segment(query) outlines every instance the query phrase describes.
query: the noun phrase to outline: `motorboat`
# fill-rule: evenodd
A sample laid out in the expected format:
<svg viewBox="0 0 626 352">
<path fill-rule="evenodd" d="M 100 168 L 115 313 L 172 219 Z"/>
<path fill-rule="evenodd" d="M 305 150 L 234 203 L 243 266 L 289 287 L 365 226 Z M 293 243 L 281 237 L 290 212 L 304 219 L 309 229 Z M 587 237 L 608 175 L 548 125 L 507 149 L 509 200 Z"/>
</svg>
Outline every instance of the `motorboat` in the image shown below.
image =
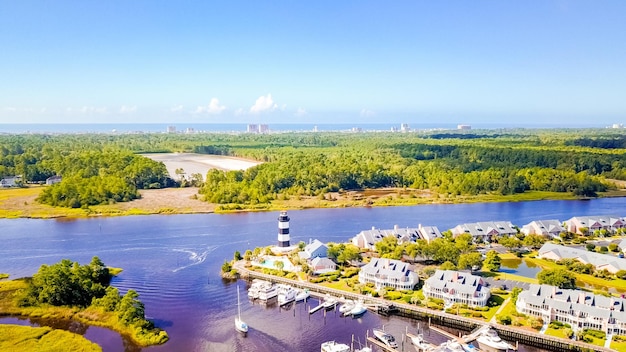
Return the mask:
<svg viewBox="0 0 626 352">
<path fill-rule="evenodd" d="M 358 317 L 362 315 L 367 311 L 367 307 L 365 305 L 362 301 L 358 301 L 350 311 L 349 314 L 353 316 L 354 317 Z"/>
<path fill-rule="evenodd" d="M 480 350 L 494 352 L 505 352 L 516 349 L 512 345 L 501 339 L 498 335 L 496 330 L 490 327 L 480 332 L 480 333 L 476 339 L 476 341 Z"/>
<path fill-rule="evenodd" d="M 304 290 L 299 290 L 297 294 L 296 293 L 295 301 L 298 302 L 302 301 L 306 301 L 310 295 L 310 293 L 308 289 L 302 289 Z"/>
<path fill-rule="evenodd" d="M 277 286 L 271 283 L 267 282 L 259 287 L 259 299 L 262 300 L 268 300 L 272 298 L 277 297 L 278 293 L 278 289 Z"/>
<path fill-rule="evenodd" d="M 329 310 L 333 309 L 337 304 L 338 303 L 337 299 L 329 295 L 328 294 L 325 298 L 324 302 L 322 304 L 324 308 L 324 309 Z"/>
<path fill-rule="evenodd" d="M 339 306 L 339 312 L 345 315 L 349 315 L 351 310 L 355 307 L 355 302 L 351 300 L 347 300 Z"/>
<path fill-rule="evenodd" d="M 435 346 L 425 341 L 424 341 L 422 333 L 417 335 L 411 335 L 410 340 L 411 338 L 411 342 L 415 348 L 418 352 L 422 352 L 431 351 Z"/>
<path fill-rule="evenodd" d="M 430 350 L 429 352 L 473 352 L 479 351 L 472 346 L 466 344 L 462 344 L 458 342 L 453 340 L 449 340 Z"/>
<path fill-rule="evenodd" d="M 373 333 L 376 338 L 382 342 L 388 347 L 395 349 L 399 347 L 394 337 L 383 330 L 381 329 L 373 329 Z"/>
<path fill-rule="evenodd" d="M 284 285 L 278 288 L 278 304 L 281 305 L 285 305 L 289 303 L 294 302 L 297 294 L 297 292 L 293 287 L 286 285 Z"/>
<path fill-rule="evenodd" d="M 267 282 L 262 280 L 255 279 L 252 283 L 248 290 L 248 297 L 253 300 L 259 298 L 259 293 L 260 287 L 264 285 L 265 284 L 270 284 Z"/>
<path fill-rule="evenodd" d="M 334 341 L 328 341 L 321 344 L 321 352 L 351 352 L 351 348 L 347 345 L 342 343 L 338 343 Z"/>
<path fill-rule="evenodd" d="M 235 329 L 243 333 L 247 333 L 249 328 L 248 326 L 241 318 L 240 300 L 239 295 L 239 286 L 237 286 L 237 300 L 238 314 L 235 318 Z"/>
</svg>

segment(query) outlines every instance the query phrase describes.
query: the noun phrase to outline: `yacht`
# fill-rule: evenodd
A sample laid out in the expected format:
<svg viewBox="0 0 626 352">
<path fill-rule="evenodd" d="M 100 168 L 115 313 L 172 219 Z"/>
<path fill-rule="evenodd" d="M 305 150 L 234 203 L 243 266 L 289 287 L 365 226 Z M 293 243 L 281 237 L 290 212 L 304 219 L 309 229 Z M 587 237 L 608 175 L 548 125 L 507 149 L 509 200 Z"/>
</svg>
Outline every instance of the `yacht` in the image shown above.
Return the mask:
<svg viewBox="0 0 626 352">
<path fill-rule="evenodd" d="M 388 347 L 395 349 L 399 347 L 394 337 L 383 330 L 379 329 L 373 329 L 373 333 L 376 338 L 382 342 Z"/>
<path fill-rule="evenodd" d="M 418 352 L 424 352 L 432 350 L 435 346 L 425 341 L 424 341 L 422 333 L 417 335 L 411 335 L 410 339 L 412 344 Z"/>
<path fill-rule="evenodd" d="M 324 309 L 329 310 L 333 309 L 336 305 L 338 303 L 337 299 L 329 295 L 328 294 L 325 298 L 323 303 L 322 304 L 324 308 Z"/>
<path fill-rule="evenodd" d="M 283 285 L 278 288 L 278 304 L 280 305 L 284 305 L 289 303 L 295 301 L 297 292 L 293 287 L 287 285 Z"/>
<path fill-rule="evenodd" d="M 253 300 L 259 298 L 259 290 L 262 285 L 267 284 L 269 284 L 267 282 L 262 280 L 254 279 L 251 285 L 248 290 L 248 297 Z"/>
<path fill-rule="evenodd" d="M 338 343 L 334 341 L 328 341 L 321 344 L 321 352 L 351 352 L 350 346 L 346 345 L 347 344 Z"/>
<path fill-rule="evenodd" d="M 278 291 L 277 286 L 271 283 L 268 282 L 259 287 L 259 297 L 257 297 L 261 300 L 268 300 L 272 298 L 277 297 L 278 293 Z"/>
<path fill-rule="evenodd" d="M 339 312 L 345 315 L 349 315 L 351 310 L 355 307 L 355 302 L 351 300 L 346 300 L 344 303 L 339 306 Z"/>
<path fill-rule="evenodd" d="M 248 331 L 248 326 L 241 318 L 240 300 L 239 295 L 239 286 L 237 286 L 237 300 L 238 314 L 235 319 L 235 328 L 239 331 L 243 333 L 247 333 Z"/>
<path fill-rule="evenodd" d="M 502 340 L 498 335 L 496 330 L 490 327 L 481 332 L 476 339 L 476 341 L 480 350 L 494 352 L 505 352 L 516 349 L 512 345 Z"/>
<path fill-rule="evenodd" d="M 362 315 L 367 311 L 367 307 L 365 305 L 362 301 L 358 301 L 350 311 L 349 314 L 353 316 L 354 317 L 358 317 Z"/>
<path fill-rule="evenodd" d="M 297 301 L 295 302 L 306 301 L 310 295 L 309 290 L 307 289 L 302 289 L 304 290 L 299 290 L 297 294 L 295 299 Z"/>
</svg>

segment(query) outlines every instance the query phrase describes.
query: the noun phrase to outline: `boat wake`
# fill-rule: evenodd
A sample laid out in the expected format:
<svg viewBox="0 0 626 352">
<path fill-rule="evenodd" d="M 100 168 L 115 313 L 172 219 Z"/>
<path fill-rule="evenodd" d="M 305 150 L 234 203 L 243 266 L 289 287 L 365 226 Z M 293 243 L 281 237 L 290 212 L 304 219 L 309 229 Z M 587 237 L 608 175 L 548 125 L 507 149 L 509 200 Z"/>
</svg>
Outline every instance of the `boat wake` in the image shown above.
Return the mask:
<svg viewBox="0 0 626 352">
<path fill-rule="evenodd" d="M 213 252 L 219 246 L 208 246 L 207 249 L 199 253 L 195 251 L 186 249 L 173 249 L 174 252 L 180 252 L 189 254 L 188 258 L 191 262 L 190 264 L 184 265 L 177 268 L 173 270 L 174 273 L 199 264 L 203 263 L 211 252 Z"/>
</svg>

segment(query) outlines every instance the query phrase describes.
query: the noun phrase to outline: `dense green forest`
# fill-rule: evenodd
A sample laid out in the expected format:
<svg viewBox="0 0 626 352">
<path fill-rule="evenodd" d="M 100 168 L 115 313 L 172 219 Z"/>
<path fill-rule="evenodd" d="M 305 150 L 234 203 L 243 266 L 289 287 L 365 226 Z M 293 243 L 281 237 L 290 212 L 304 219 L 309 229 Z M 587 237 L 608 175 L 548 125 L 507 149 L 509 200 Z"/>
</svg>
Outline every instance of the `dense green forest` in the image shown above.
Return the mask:
<svg viewBox="0 0 626 352">
<path fill-rule="evenodd" d="M 413 133 L 279 133 L 266 135 L 209 133 L 189 134 L 161 134 L 0 135 L 0 176 L 21 175 L 26 182 L 42 182 L 51 175 L 63 175 L 63 182 L 45 189 L 38 201 L 56 206 L 77 207 L 132 200 L 139 196 L 137 189 L 169 187 L 176 185 L 168 176 L 164 165 L 137 154 L 163 152 L 192 152 L 243 157 L 265 162 L 245 171 L 210 170 L 200 191 L 206 201 L 216 203 L 258 204 L 297 196 L 320 196 L 333 191 L 394 187 L 415 189 L 450 195 L 511 194 L 533 191 L 567 192 L 580 196 L 595 196 L 609 187 L 608 178 L 626 180 L 626 138 L 620 130 L 601 129 L 541 130 L 503 130 L 441 131 Z"/>
</svg>

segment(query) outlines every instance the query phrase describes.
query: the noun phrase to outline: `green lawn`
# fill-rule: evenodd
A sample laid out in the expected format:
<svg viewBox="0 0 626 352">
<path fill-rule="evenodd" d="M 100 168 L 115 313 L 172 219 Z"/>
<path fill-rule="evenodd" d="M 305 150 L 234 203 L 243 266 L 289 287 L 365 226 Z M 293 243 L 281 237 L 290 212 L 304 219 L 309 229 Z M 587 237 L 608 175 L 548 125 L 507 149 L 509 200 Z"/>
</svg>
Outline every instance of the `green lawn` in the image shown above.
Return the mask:
<svg viewBox="0 0 626 352">
<path fill-rule="evenodd" d="M 545 334 L 548 335 L 567 339 L 568 337 L 565 333 L 565 328 L 556 329 L 554 328 L 550 328 L 550 327 L 546 330 Z"/>
<path fill-rule="evenodd" d="M 626 292 L 626 280 L 620 279 L 609 280 L 596 277 L 586 274 L 580 274 L 576 273 L 576 278 L 580 281 L 590 285 L 597 289 L 601 289 L 605 290 L 609 288 L 613 288 L 621 292 Z M 545 269 L 552 269 L 559 268 L 566 269 L 564 265 L 559 265 L 551 261 L 543 259 L 525 257 L 526 261 L 537 265 Z M 507 277 L 509 276 L 507 273 Z"/>
<path fill-rule="evenodd" d="M 626 338 L 625 336 L 621 336 L 621 339 L 625 341 L 616 341 L 616 337 L 618 336 L 614 336 L 610 346 L 611 349 L 618 351 L 626 351 Z"/>
</svg>

